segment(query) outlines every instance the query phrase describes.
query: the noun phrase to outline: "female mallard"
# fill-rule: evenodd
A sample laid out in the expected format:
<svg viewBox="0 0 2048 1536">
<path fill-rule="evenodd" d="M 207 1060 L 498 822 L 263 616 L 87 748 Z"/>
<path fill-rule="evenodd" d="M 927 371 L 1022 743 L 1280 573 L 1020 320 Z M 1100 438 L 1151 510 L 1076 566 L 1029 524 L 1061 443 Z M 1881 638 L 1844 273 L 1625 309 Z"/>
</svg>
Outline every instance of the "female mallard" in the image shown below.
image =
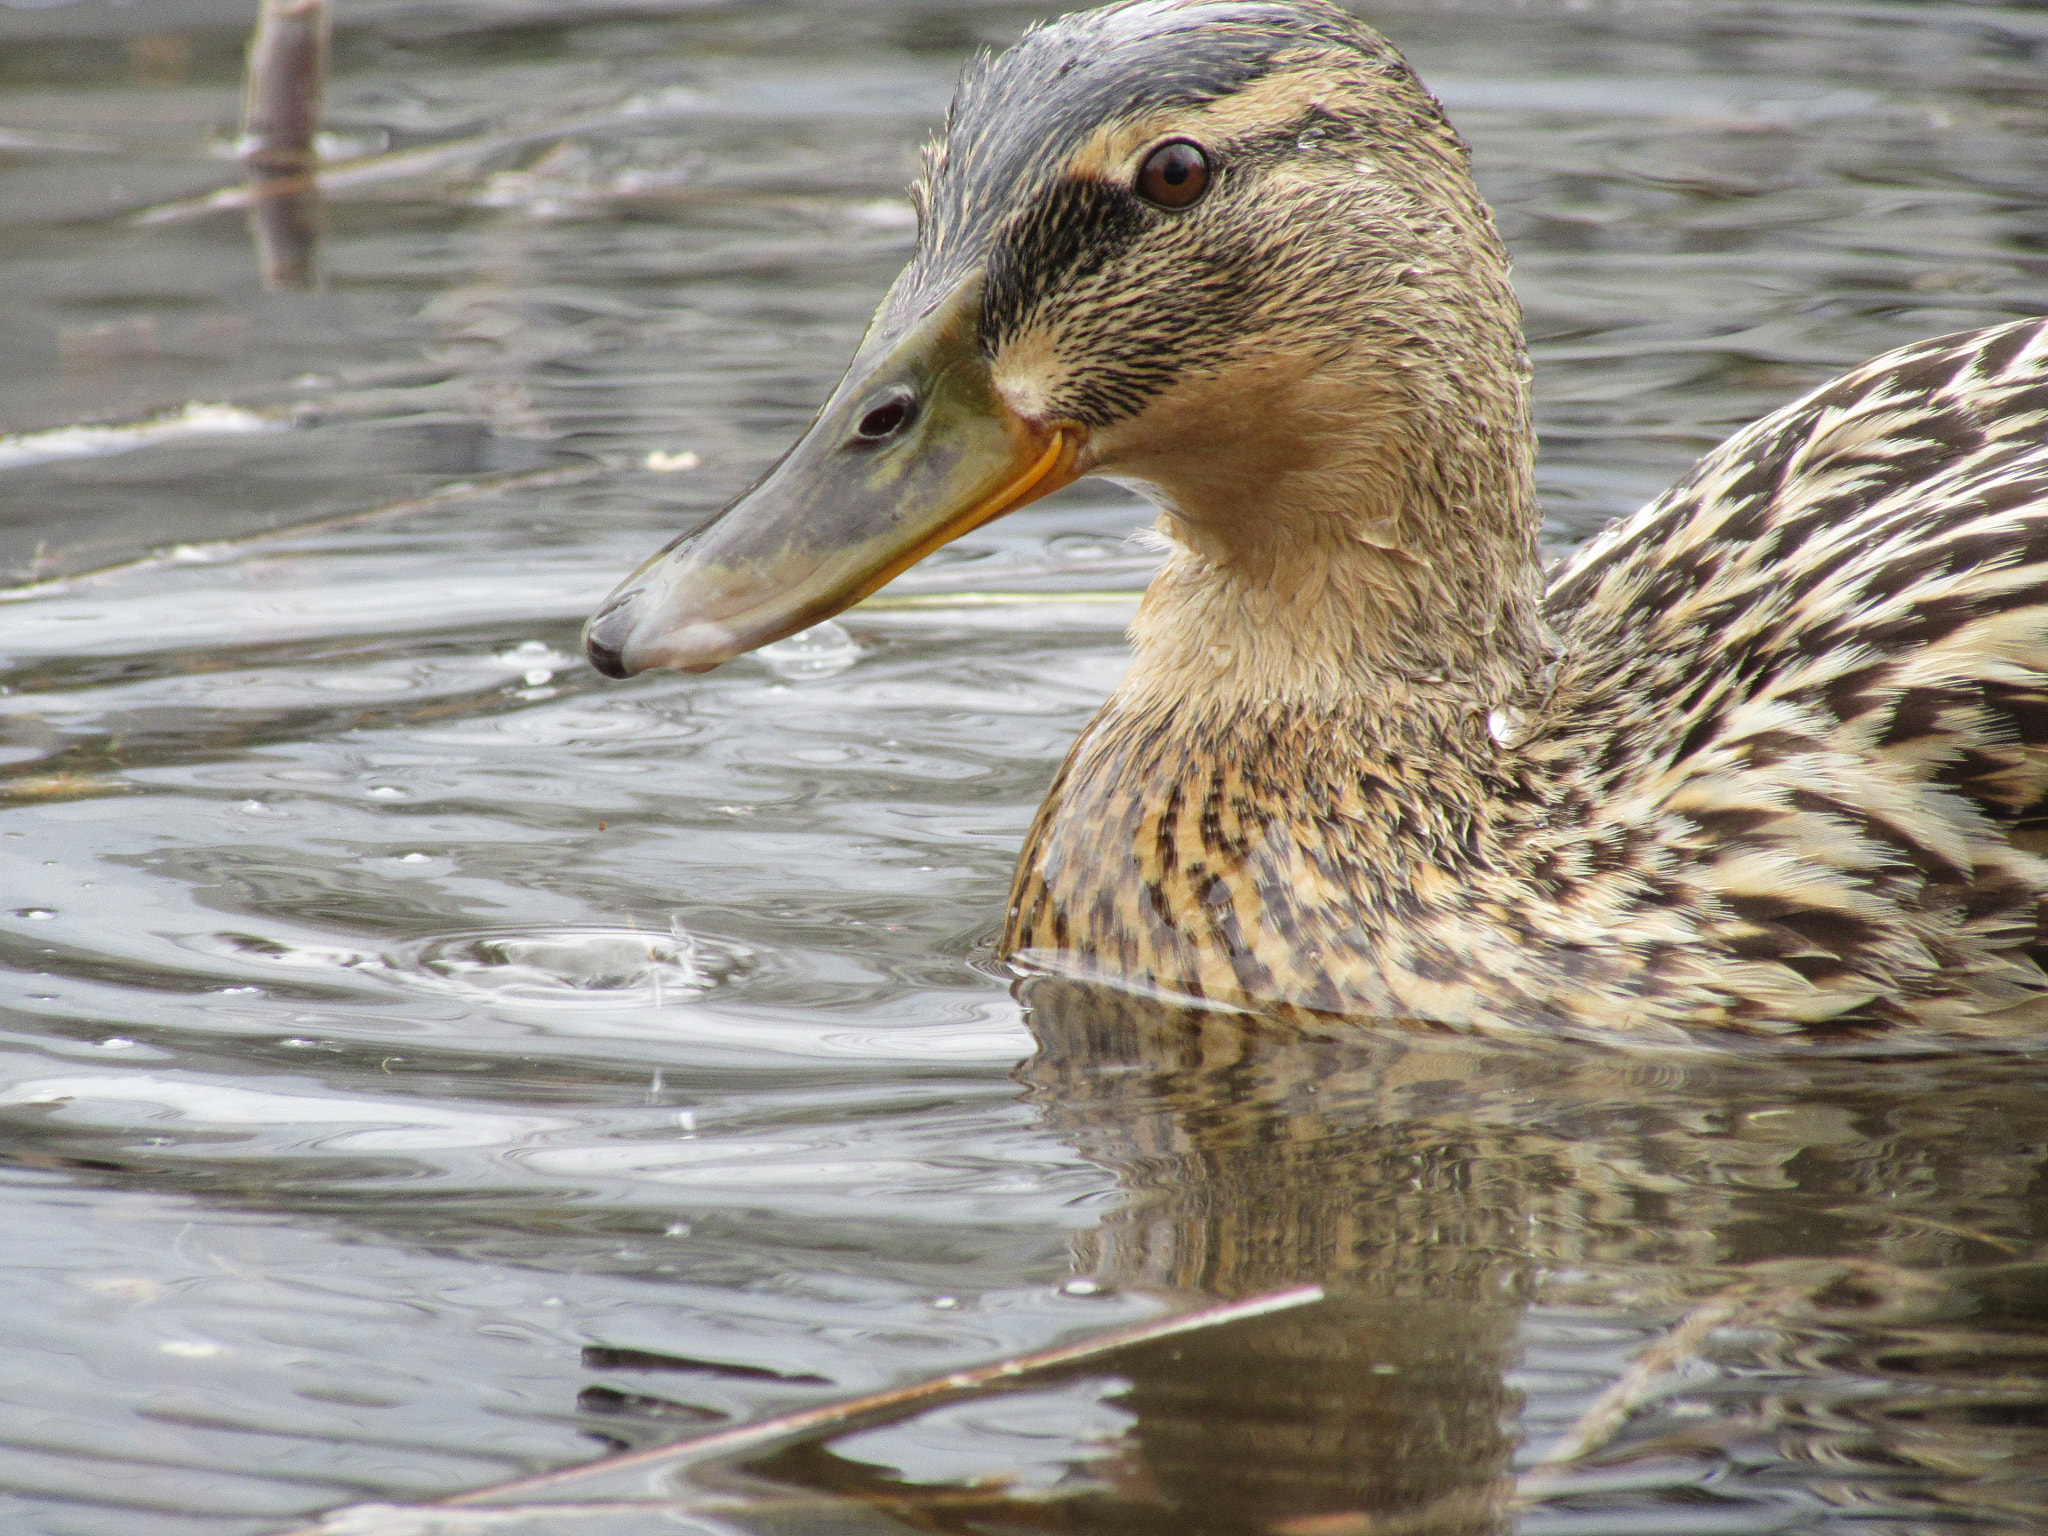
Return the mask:
<svg viewBox="0 0 2048 1536">
<path fill-rule="evenodd" d="M 844 609 L 941 544 L 1087 473 L 1124 481 L 1156 502 L 1172 551 L 1133 624 L 1134 666 L 1063 765 L 1023 850 L 1002 949 L 1020 961 L 1197 999 L 1488 1028 L 1841 1037 L 1886 1031 L 2012 1037 L 2047 1026 L 2048 844 L 2048 321 L 2016 323 L 1895 351 L 1751 427 L 1545 583 L 1538 561 L 1526 365 L 1505 255 L 1442 111 L 1384 39 L 1322 0 L 1138 0 L 1054 23 L 968 72 L 918 192 L 920 239 L 839 387 L 807 433 L 752 491 L 630 577 L 589 625 L 589 653 L 609 676 L 668 666 L 701 671 Z"/>
</svg>

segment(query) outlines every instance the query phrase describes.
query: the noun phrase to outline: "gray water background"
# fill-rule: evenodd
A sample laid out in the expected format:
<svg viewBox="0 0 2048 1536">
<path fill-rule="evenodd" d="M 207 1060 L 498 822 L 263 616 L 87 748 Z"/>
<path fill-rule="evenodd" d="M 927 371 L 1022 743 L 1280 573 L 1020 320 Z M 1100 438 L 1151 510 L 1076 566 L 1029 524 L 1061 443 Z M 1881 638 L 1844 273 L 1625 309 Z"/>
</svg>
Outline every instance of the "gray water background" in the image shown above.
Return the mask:
<svg viewBox="0 0 2048 1536">
<path fill-rule="evenodd" d="M 0 1529 L 36 1536 L 254 1536 L 342 1503 L 427 1497 L 900 1382 L 1262 1287 L 1322 1279 L 1341 1295 L 1315 1322 L 852 1436 L 834 1455 L 918 1487 L 996 1476 L 1086 1495 L 1063 1516 L 1089 1529 L 1262 1530 L 1294 1508 L 1423 1507 L 1466 1465 L 1528 1464 L 1674 1323 L 1761 1287 L 1653 1390 L 1616 1440 L 1650 1449 L 1529 1509 L 1469 1525 L 1540 1533 L 2048 1529 L 2048 1268 L 2043 1067 L 2030 1058 L 1877 1069 L 1636 1065 L 1418 1047 L 1237 1041 L 1224 1074 L 1124 1020 L 1094 1036 L 1023 1014 L 987 954 L 1017 844 L 1059 755 L 1115 679 L 1145 554 L 1124 542 L 1143 509 L 1092 483 L 972 535 L 809 647 L 698 677 L 604 683 L 576 655 L 579 619 L 622 573 L 757 474 L 821 400 L 912 237 L 902 189 L 965 56 L 1047 13 L 1015 4 L 341 3 L 326 150 L 339 158 L 483 139 L 476 153 L 336 194 L 317 293 L 264 293 L 240 214 L 137 218 L 228 183 L 249 5 L 216 0 L 0 5 L 0 572 L 0 945 Z M 1649 498 L 1711 442 L 1833 372 L 1895 344 L 2048 308 L 2048 11 L 2028 7 L 1813 3 L 1393 5 L 1369 8 L 1451 108 L 1514 254 L 1539 376 L 1543 487 L 1556 551 Z M 88 439 L 64 427 L 161 422 L 196 401 L 246 413 Z M 1335 1362 L 1340 1375 L 1274 1420 L 1275 1384 Z M 1320 1452 L 1259 1437 L 1278 1421 L 1333 1426 Z"/>
</svg>

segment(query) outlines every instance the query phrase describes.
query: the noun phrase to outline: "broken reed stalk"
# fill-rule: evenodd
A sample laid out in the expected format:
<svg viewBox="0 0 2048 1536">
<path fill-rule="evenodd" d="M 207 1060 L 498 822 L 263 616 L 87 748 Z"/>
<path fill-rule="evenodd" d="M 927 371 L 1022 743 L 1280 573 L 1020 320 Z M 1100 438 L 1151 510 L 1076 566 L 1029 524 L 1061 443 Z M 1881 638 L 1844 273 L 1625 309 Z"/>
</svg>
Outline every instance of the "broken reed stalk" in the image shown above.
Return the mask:
<svg viewBox="0 0 2048 1536">
<path fill-rule="evenodd" d="M 321 1522 L 286 1536 L 334 1536 L 390 1529 L 393 1534 L 418 1528 L 396 1523 L 404 1517 L 472 1509 L 479 1515 L 509 1523 L 532 1505 L 533 1512 L 557 1513 L 563 1490 L 635 1473 L 645 1478 L 653 1499 L 608 1499 L 587 1504 L 576 1512 L 586 1517 L 610 1507 L 683 1512 L 702 1502 L 736 1514 L 753 1502 L 706 1494 L 700 1500 L 679 1499 L 656 1481 L 711 1460 L 763 1454 L 790 1441 L 844 1433 L 922 1410 L 1031 1374 L 1088 1364 L 1119 1350 L 1276 1313 L 1322 1300 L 1324 1289 L 1310 1284 L 1099 1335 L 1084 1342 L 1008 1358 L 909 1385 L 712 1434 L 689 1441 L 623 1454 L 572 1468 L 484 1488 L 422 1506 L 364 1506 L 332 1512 Z"/>
<path fill-rule="evenodd" d="M 326 194 L 442 172 L 518 147 L 590 125 L 579 118 L 532 132 L 481 135 L 454 141 L 332 162 L 312 173 L 316 187 Z M 249 207 L 256 199 L 247 185 L 224 188 L 201 196 L 146 208 L 132 216 L 136 225 L 145 226 L 177 222 L 214 212 Z"/>
<path fill-rule="evenodd" d="M 845 1432 L 859 1425 L 920 1409 L 1027 1374 L 1083 1364 L 1120 1349 L 1267 1315 L 1323 1299 L 1320 1286 L 1305 1286 L 1111 1332 L 1076 1344 L 1012 1357 L 902 1387 L 713 1434 L 682 1444 L 622 1455 L 597 1463 L 448 1498 L 447 1505 L 498 1502 L 505 1497 L 555 1489 L 594 1475 L 611 1475 L 623 1470 L 666 1471 L 713 1459 L 760 1451 L 808 1435 Z"/>
<path fill-rule="evenodd" d="M 249 175 L 250 223 L 265 286 L 271 290 L 309 288 L 317 282 L 320 206 L 315 145 L 330 48 L 331 22 L 327 0 L 261 0 L 259 18 L 249 46 L 241 160 Z"/>
<path fill-rule="evenodd" d="M 1046 1501 L 999 1487 L 964 1491 L 892 1492 L 884 1501 L 853 1494 L 822 1493 L 790 1497 L 692 1496 L 686 1498 L 589 1503 L 548 1503 L 507 1506 L 408 1506 L 358 1505 L 336 1513 L 321 1524 L 285 1536 L 467 1536 L 471 1533 L 515 1532 L 545 1521 L 544 1536 L 569 1529 L 582 1536 L 618 1529 L 609 1522 L 633 1521 L 623 1536 L 641 1536 L 653 1522 L 674 1523 L 678 1536 L 714 1529 L 736 1533 L 738 1528 L 713 1523 L 721 1516 L 739 1516 L 822 1519 L 887 1510 L 910 1513 L 989 1512 L 1000 1515 Z"/>
</svg>

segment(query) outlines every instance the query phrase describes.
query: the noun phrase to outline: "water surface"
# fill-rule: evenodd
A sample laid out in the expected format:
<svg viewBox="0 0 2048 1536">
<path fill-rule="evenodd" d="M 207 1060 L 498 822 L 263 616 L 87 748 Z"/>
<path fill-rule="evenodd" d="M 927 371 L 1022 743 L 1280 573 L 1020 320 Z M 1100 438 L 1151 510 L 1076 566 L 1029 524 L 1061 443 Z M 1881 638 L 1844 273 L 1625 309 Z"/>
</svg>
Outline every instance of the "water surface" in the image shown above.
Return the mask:
<svg viewBox="0 0 2048 1536">
<path fill-rule="evenodd" d="M 833 1498 L 885 1499 L 862 1522 L 969 1530 L 1638 1533 L 2036 1531 L 2048 1523 L 2048 1097 L 2033 1059 L 1716 1066 L 1389 1039 L 1319 1040 L 1062 990 L 1017 1000 L 988 958 L 1013 856 L 1055 762 L 1124 665 L 1120 632 L 1145 575 L 1138 506 L 1087 484 L 946 549 L 833 634 L 702 677 L 602 682 L 576 655 L 580 618 L 621 573 L 758 473 L 820 401 L 911 240 L 902 188 L 964 57 L 1044 13 L 1001 3 L 345 5 L 328 111 L 334 157 L 454 147 L 331 201 L 318 292 L 265 293 L 238 213 L 137 219 L 228 183 L 247 5 L 216 0 L 0 7 L 0 574 L 1 853 L 0 1224 L 9 1272 L 0 1341 L 0 1526 L 36 1536 L 258 1536 L 344 1504 L 434 1497 L 927 1376 L 1208 1302 L 1319 1281 L 1329 1301 L 839 1437 L 728 1478 L 797 1490 L 764 1530 L 866 1530 Z M 1886 346 L 2041 310 L 2048 257 L 2048 14 L 2014 6 L 1749 4 L 1374 7 L 1465 130 L 1513 251 L 1539 372 L 1544 490 L 1559 551 L 1644 500 L 1731 428 Z M 1566 1473 L 1525 1476 L 1572 1434 L 1599 1447 Z"/>
</svg>

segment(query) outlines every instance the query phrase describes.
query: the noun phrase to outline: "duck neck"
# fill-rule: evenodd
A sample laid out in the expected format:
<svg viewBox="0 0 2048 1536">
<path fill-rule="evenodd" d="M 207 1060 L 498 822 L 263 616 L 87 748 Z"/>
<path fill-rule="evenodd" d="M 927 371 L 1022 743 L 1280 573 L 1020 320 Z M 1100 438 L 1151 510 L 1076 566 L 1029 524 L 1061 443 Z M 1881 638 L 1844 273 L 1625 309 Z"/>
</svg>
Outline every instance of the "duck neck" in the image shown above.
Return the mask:
<svg viewBox="0 0 2048 1536">
<path fill-rule="evenodd" d="M 1332 473 L 1327 453 L 1309 470 L 1257 476 L 1209 495 L 1181 493 L 1157 525 L 1173 546 L 1171 556 L 1147 592 L 1131 632 L 1136 656 L 1118 699 L 1144 711 L 1197 709 L 1231 719 L 1317 714 L 1356 722 L 1371 733 L 1417 735 L 1440 746 L 1453 716 L 1465 722 L 1522 701 L 1545 670 L 1554 647 L 1540 619 L 1541 576 L 1535 546 L 1538 517 L 1530 472 L 1531 440 L 1516 389 L 1514 418 L 1444 442 L 1355 444 L 1353 474 Z"/>
</svg>

